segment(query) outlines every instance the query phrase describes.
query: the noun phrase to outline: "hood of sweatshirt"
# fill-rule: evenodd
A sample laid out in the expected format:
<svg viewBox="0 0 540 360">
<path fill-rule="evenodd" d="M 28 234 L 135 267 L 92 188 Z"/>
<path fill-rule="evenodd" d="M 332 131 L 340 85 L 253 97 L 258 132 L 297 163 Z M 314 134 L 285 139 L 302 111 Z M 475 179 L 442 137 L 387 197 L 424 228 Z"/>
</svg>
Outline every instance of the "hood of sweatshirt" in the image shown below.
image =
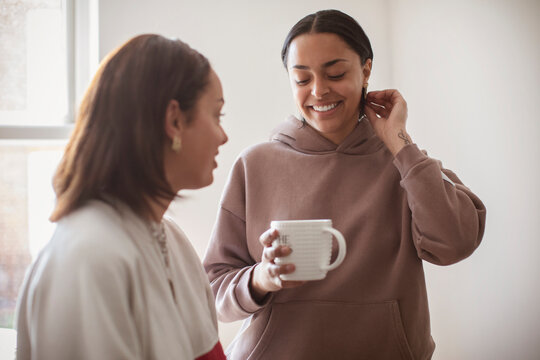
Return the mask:
<svg viewBox="0 0 540 360">
<path fill-rule="evenodd" d="M 359 120 L 357 125 L 351 133 L 338 145 L 327 139 L 310 126 L 293 116 L 290 116 L 287 120 L 274 129 L 271 136 L 271 140 L 281 142 L 288 145 L 297 151 L 310 154 L 326 154 L 334 152 L 355 155 L 364 155 L 373 153 L 382 148 L 384 144 L 376 135 L 368 119 L 364 117 Z"/>
</svg>

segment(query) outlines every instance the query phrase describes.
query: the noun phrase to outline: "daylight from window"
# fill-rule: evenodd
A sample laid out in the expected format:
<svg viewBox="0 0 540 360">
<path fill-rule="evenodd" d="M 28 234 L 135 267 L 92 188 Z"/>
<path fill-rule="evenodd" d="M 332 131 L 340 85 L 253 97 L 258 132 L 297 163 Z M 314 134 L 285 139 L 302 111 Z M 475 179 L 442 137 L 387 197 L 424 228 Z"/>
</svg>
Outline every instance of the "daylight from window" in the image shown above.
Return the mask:
<svg viewBox="0 0 540 360">
<path fill-rule="evenodd" d="M 64 17 L 61 1 L 2 1 L 0 7 L 0 114 L 0 125 L 47 125 L 64 123 L 67 112 L 67 92 L 66 49 Z"/>
<path fill-rule="evenodd" d="M 54 225 L 48 221 L 54 201 L 51 178 L 61 156 L 66 141 L 40 139 L 31 141 L 24 139 L 24 131 L 36 126 L 59 125 L 65 124 L 68 112 L 66 24 L 63 6 L 65 2 L 58 0 L 0 0 L 0 168 L 0 270 L 0 359 L 12 359 L 15 340 L 14 317 L 17 295 L 28 266 L 48 240 L 54 230 Z M 22 139 L 5 137 L 7 127 L 22 127 Z"/>
</svg>

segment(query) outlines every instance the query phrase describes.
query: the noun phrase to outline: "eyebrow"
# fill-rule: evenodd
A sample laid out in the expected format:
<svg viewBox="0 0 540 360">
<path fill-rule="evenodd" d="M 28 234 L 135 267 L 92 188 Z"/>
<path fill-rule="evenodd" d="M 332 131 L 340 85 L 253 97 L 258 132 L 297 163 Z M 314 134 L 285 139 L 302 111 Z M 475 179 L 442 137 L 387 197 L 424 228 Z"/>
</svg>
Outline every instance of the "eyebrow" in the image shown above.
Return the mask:
<svg viewBox="0 0 540 360">
<path fill-rule="evenodd" d="M 339 58 L 327 62 L 322 65 L 323 68 L 327 68 L 339 62 L 348 62 L 348 60 L 346 59 Z M 298 65 L 298 64 L 293 66 L 290 68 L 302 70 L 306 70 L 311 69 L 307 66 L 303 65 Z"/>
</svg>

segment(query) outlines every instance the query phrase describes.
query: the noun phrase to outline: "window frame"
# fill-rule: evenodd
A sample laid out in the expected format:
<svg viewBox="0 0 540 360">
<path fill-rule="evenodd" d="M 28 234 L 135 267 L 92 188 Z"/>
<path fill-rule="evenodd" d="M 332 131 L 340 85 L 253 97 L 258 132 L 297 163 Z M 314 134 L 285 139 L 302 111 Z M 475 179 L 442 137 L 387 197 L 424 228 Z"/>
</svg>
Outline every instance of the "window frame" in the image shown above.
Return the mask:
<svg viewBox="0 0 540 360">
<path fill-rule="evenodd" d="M 92 75 L 97 68 L 99 62 L 98 51 L 98 12 L 99 0 L 62 0 L 66 30 L 67 82 L 67 113 L 62 124 L 46 125 L 0 125 L 0 142 L 7 140 L 11 141 L 24 140 L 57 140 L 68 139 L 74 126 L 77 102 L 81 99 Z"/>
</svg>

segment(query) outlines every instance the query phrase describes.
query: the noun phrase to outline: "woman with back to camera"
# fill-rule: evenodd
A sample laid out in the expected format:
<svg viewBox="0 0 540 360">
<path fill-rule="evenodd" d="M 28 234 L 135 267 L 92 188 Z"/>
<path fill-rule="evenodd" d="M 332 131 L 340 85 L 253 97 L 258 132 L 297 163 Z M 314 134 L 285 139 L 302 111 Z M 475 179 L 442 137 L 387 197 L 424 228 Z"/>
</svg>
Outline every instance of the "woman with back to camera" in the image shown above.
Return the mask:
<svg viewBox="0 0 540 360">
<path fill-rule="evenodd" d="M 288 72 L 295 102 L 302 119 L 291 117 L 274 131 L 271 141 L 253 146 L 242 153 L 235 164 L 223 195 L 216 225 L 203 263 L 209 276 L 216 299 L 218 318 L 224 322 L 246 319 L 239 334 L 228 350 L 232 359 L 430 359 L 435 346 L 431 337 L 428 305 L 422 260 L 441 265 L 453 264 L 470 255 L 480 243 L 484 229 L 486 211 L 481 201 L 450 171 L 418 149 L 406 130 L 407 108 L 405 101 L 397 90 L 367 91 L 373 58 L 370 42 L 359 24 L 349 16 L 336 10 L 325 10 L 306 16 L 291 29 L 283 45 L 282 60 Z M 323 280 L 303 282 L 282 281 L 278 275 L 294 273 L 294 264 L 277 265 L 273 259 L 291 254 L 289 247 L 271 245 L 279 233 L 268 230 L 271 220 L 332 219 L 334 227 L 342 232 L 347 242 L 347 254 L 343 263 Z"/>
<path fill-rule="evenodd" d="M 218 148 L 228 140 L 220 124 L 220 112 L 224 102 L 220 81 L 205 57 L 181 41 L 148 34 L 133 38 L 108 56 L 101 65 L 82 102 L 75 128 L 54 178 L 56 206 L 50 220 L 57 222 L 56 231 L 27 274 L 19 299 L 17 315 L 17 359 L 225 359 L 218 337 L 214 298 L 198 256 L 182 231 L 164 213 L 179 190 L 201 188 L 212 183 Z"/>
</svg>

